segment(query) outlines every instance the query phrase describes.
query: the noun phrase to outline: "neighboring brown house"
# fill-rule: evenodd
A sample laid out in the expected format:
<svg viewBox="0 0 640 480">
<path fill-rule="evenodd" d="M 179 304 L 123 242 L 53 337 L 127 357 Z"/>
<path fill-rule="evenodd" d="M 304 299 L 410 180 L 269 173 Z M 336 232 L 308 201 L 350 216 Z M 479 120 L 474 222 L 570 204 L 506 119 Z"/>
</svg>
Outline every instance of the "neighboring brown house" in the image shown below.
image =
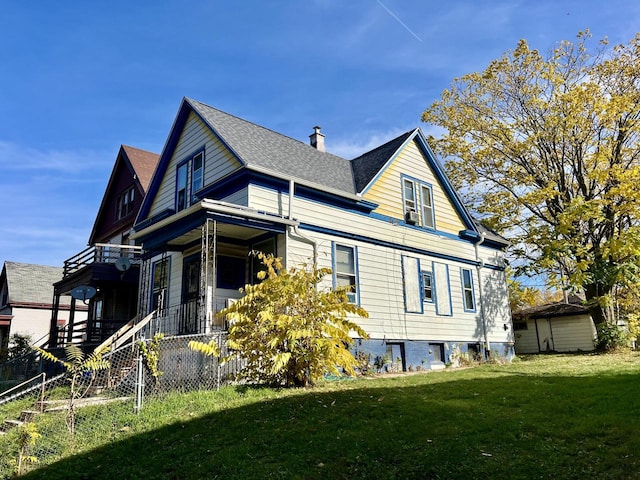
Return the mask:
<svg viewBox="0 0 640 480">
<path fill-rule="evenodd" d="M 25 263 L 6 261 L 0 275 L 0 360 L 8 345 L 10 336 L 16 333 L 29 335 L 32 342 L 38 345 L 43 345 L 47 340 L 50 325 L 53 293 L 54 289 L 53 284 L 61 280 L 63 272 L 63 268 Z M 61 302 L 55 319 L 56 324 L 63 326 L 69 318 L 70 302 Z M 86 316 L 86 309 L 78 308 L 77 318 L 83 320 Z"/>
<path fill-rule="evenodd" d="M 557 303 L 530 308 L 513 314 L 513 323 L 515 338 L 515 348 L 516 354 L 523 354 L 551 352 L 591 351 L 595 349 L 596 328 L 587 308 L 579 304 L 567 303 Z"/>
<path fill-rule="evenodd" d="M 158 162 L 158 155 L 144 150 L 121 145 L 89 238 L 89 247 L 64 262 L 61 278 L 55 285 L 53 307 L 49 327 L 50 336 L 49 347 L 54 348 L 68 342 L 91 344 L 99 343 L 135 316 L 137 305 L 140 249 L 129 238 L 131 227 L 145 195 L 152 175 Z M 59 331 L 56 320 L 63 298 L 70 298 L 71 317 L 63 332 Z M 73 314 L 83 302 L 89 309 L 87 320 L 78 322 Z M 80 299 L 72 298 L 72 292 L 78 289 L 94 295 L 90 298 Z"/>
</svg>

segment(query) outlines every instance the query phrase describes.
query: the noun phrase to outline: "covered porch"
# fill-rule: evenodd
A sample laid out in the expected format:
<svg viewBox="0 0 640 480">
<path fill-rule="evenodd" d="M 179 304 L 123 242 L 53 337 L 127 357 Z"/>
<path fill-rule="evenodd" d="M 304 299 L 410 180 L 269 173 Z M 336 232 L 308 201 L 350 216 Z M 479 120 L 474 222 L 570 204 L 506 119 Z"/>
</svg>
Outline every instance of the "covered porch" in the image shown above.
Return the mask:
<svg viewBox="0 0 640 480">
<path fill-rule="evenodd" d="M 204 199 L 181 212 L 171 215 L 148 226 L 137 226 L 137 231 L 133 236 L 143 248 L 138 316 L 142 318 L 155 310 L 156 314 L 150 325 L 150 334 L 160 332 L 170 335 L 200 334 L 226 330 L 226 320 L 216 314 L 242 295 L 239 289 L 256 281 L 262 265 L 254 252 L 261 252 L 281 256 L 285 254 L 287 228 L 296 226 L 297 222 L 284 216 L 274 215 L 237 205 Z"/>
<path fill-rule="evenodd" d="M 85 249 L 64 262 L 63 279 L 54 284 L 54 294 L 48 346 L 52 348 L 61 347 L 68 343 L 80 344 L 86 347 L 99 344 L 133 318 L 136 314 L 140 265 L 140 247 L 132 245 L 119 245 L 98 243 Z M 71 296 L 68 322 L 58 320 L 62 296 Z M 77 289 L 93 292 L 86 298 L 75 298 L 72 294 Z M 78 316 L 79 311 L 83 313 L 82 318 Z"/>
</svg>

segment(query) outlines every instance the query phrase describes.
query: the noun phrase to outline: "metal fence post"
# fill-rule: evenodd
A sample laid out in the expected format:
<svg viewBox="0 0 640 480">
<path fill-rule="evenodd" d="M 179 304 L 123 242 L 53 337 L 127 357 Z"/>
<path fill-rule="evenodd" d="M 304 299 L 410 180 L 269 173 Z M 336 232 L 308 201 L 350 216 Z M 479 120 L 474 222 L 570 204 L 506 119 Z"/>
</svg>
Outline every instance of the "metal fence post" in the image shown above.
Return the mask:
<svg viewBox="0 0 640 480">
<path fill-rule="evenodd" d="M 139 353 L 137 363 L 137 371 L 136 394 L 136 398 L 135 411 L 139 414 L 142 408 L 143 400 L 144 385 L 143 378 L 143 359 L 141 354 Z"/>
</svg>

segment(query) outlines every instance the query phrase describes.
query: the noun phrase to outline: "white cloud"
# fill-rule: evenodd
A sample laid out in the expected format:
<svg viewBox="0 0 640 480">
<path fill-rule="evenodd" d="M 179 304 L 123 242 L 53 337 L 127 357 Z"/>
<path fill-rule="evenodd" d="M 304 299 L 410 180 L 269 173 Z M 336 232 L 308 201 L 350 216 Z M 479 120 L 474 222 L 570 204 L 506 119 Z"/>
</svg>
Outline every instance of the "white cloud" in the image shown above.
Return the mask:
<svg viewBox="0 0 640 480">
<path fill-rule="evenodd" d="M 44 150 L 34 148 L 0 140 L 0 172 L 7 171 L 27 171 L 32 170 L 65 173 L 85 173 L 97 170 L 104 170 L 106 165 L 110 165 L 112 161 L 104 152 L 90 151 Z M 111 156 L 115 158 L 113 152 Z"/>
</svg>

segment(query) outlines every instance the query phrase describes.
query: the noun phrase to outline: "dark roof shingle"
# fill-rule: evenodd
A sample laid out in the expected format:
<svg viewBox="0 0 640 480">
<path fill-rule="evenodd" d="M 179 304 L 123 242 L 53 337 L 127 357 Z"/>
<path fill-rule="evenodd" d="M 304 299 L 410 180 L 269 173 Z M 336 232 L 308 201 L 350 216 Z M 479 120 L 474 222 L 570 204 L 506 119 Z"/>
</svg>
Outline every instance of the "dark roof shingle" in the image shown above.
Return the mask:
<svg viewBox="0 0 640 480">
<path fill-rule="evenodd" d="M 159 155 L 151 152 L 130 146 L 122 145 L 122 147 L 126 154 L 136 174 L 144 192 L 146 192 L 159 159 Z"/>
<path fill-rule="evenodd" d="M 54 290 L 53 284 L 61 280 L 63 276 L 63 268 L 59 267 L 47 266 L 8 261 L 5 261 L 3 272 L 6 276 L 9 297 L 8 302 L 13 303 L 51 304 Z"/>
<path fill-rule="evenodd" d="M 322 152 L 311 146 L 266 128 L 221 111 L 193 99 L 185 99 L 208 125 L 248 168 L 263 169 L 287 178 L 293 177 L 353 195 L 355 191 L 353 175 L 350 161 L 333 154 Z"/>
<path fill-rule="evenodd" d="M 354 174 L 355 183 L 357 192 L 362 192 L 365 188 L 403 144 L 415 130 L 405 133 L 374 149 L 352 160 L 352 166 Z"/>
</svg>

